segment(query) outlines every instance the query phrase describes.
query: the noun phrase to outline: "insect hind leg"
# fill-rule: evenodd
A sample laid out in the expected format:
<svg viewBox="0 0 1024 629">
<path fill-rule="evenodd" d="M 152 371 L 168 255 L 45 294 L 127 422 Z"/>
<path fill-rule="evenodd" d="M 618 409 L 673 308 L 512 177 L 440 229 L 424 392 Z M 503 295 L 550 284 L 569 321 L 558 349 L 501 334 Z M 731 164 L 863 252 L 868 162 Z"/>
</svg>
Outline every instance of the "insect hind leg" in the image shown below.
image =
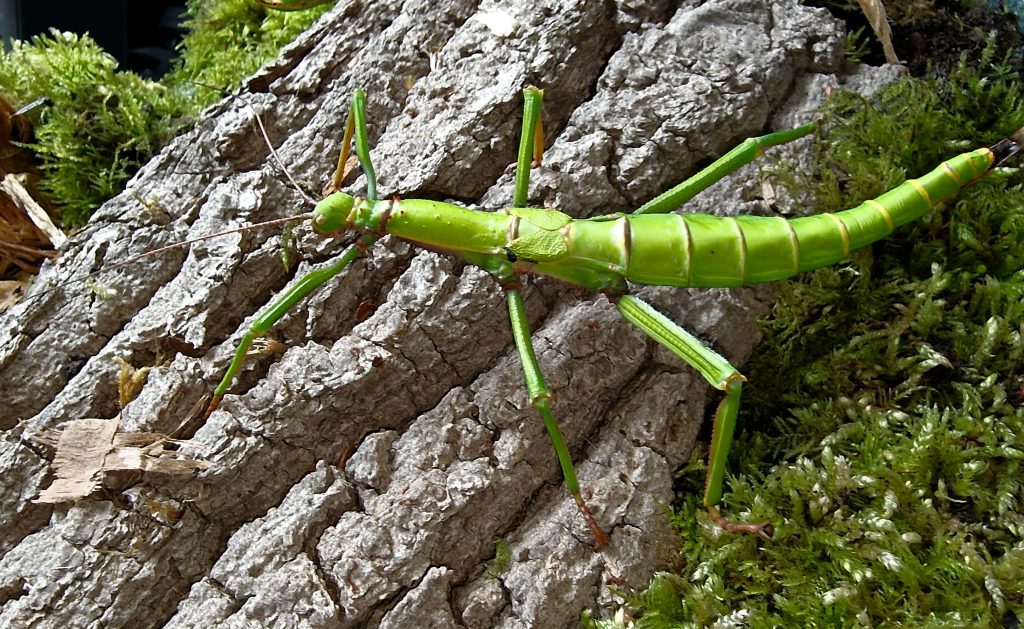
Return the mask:
<svg viewBox="0 0 1024 629">
<path fill-rule="evenodd" d="M 761 156 L 766 148 L 792 142 L 813 132 L 816 126 L 812 123 L 794 129 L 772 133 L 747 139 L 711 164 L 692 176 L 634 210 L 633 214 L 668 213 L 678 208 L 720 179 Z"/>
<path fill-rule="evenodd" d="M 727 459 L 736 423 L 744 377 L 724 358 L 642 300 L 627 294 L 618 298 L 618 307 L 623 316 L 656 341 L 674 353 L 696 369 L 716 388 L 723 391 L 725 395 L 716 412 L 714 422 L 703 502 L 712 520 L 719 526 L 728 531 L 755 534 L 769 540 L 774 533 L 771 523 L 739 523 L 731 522 L 721 515 L 717 507 L 723 497 L 723 485 Z"/>
</svg>

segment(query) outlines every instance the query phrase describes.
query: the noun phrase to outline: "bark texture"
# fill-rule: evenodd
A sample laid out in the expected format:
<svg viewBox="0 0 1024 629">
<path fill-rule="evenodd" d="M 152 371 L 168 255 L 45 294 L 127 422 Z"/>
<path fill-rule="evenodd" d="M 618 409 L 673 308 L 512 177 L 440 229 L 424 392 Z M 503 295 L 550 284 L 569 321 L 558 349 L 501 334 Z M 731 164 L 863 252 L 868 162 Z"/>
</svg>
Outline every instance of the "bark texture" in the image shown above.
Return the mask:
<svg viewBox="0 0 1024 629">
<path fill-rule="evenodd" d="M 544 88 L 548 153 L 533 178 L 530 197 L 581 217 L 634 208 L 746 137 L 807 121 L 800 113 L 838 69 L 843 33 L 828 13 L 789 0 L 628 1 L 475 2 L 459 0 L 343 2 L 248 83 L 242 94 L 207 111 L 67 243 L 28 301 L 8 314 L 0 331 L 0 429 L 0 626 L 560 627 L 576 625 L 584 608 L 606 614 L 623 588 L 640 587 L 677 553 L 665 508 L 672 499 L 672 473 L 688 456 L 708 404 L 720 399 L 697 374 L 625 323 L 607 300 L 540 279 L 526 289 L 536 347 L 589 504 L 614 543 L 598 553 L 563 484 L 552 446 L 526 396 L 500 288 L 477 268 L 388 238 L 287 316 L 271 333 L 287 350 L 250 359 L 220 408 L 206 423 L 190 418 L 222 374 L 247 322 L 297 277 L 329 260 L 338 245 L 297 229 L 301 265 L 286 273 L 275 231 L 236 233 L 105 272 L 96 281 L 117 294 L 101 296 L 80 283 L 52 291 L 52 286 L 155 247 L 303 210 L 253 125 L 258 111 L 281 157 L 298 180 L 319 187 L 330 177 L 351 91 L 366 88 L 381 195 L 452 199 L 494 208 L 508 203 L 524 85 Z M 73 419 L 120 417 L 125 431 L 155 432 L 198 442 L 210 469 L 182 479 L 145 475 L 67 506 L 31 502 L 51 480 L 52 452 L 31 437 Z M 765 310 L 769 291 L 757 287 L 732 290 L 641 289 L 641 294 L 741 366 L 759 336 L 753 319 Z M 748 193 L 760 189 L 754 170 L 709 191 L 695 207 L 721 214 L 770 210 Z M 153 370 L 136 398 L 121 411 L 116 357 Z M 494 562 L 496 537 L 512 550 L 508 562 Z M 184 339 L 199 351 L 176 354 L 168 338 Z"/>
</svg>

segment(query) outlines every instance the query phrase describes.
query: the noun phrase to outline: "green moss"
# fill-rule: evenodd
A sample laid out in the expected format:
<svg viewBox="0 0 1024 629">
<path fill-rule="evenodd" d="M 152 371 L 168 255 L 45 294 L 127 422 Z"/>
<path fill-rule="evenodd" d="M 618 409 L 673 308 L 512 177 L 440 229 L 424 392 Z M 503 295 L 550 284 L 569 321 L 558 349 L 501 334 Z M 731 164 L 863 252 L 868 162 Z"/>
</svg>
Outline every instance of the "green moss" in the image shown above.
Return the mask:
<svg viewBox="0 0 1024 629">
<path fill-rule="evenodd" d="M 215 2 L 189 0 L 188 9 L 190 17 L 186 24 L 189 31 L 181 45 L 182 55 L 179 66 L 167 76 L 165 82 L 176 89 L 195 92 L 204 107 L 221 97 L 217 92 L 198 88 L 198 84 L 233 89 L 265 63 L 274 58 L 282 47 L 293 40 L 331 6 L 325 5 L 302 11 L 278 11 L 269 9 L 253 0 L 219 0 Z"/>
<path fill-rule="evenodd" d="M 43 108 L 35 128 L 35 140 L 28 145 L 37 154 L 43 174 L 40 189 L 62 208 L 62 221 L 67 227 L 81 224 L 98 204 L 120 191 L 125 181 L 172 136 L 176 121 L 190 109 L 187 100 L 177 93 L 130 73 L 117 71 L 117 62 L 88 37 L 54 31 L 50 36 L 35 37 L 29 42 L 13 42 L 10 52 L 0 52 L 0 94 L 17 107 L 46 96 L 49 104 Z"/>
<path fill-rule="evenodd" d="M 88 37 L 56 32 L 24 42 L 14 42 L 11 51 L 0 51 L 0 95 L 17 108 L 44 96 L 49 103 L 34 114 L 35 138 L 27 146 L 35 152 L 44 176 L 39 187 L 61 210 L 64 227 L 81 225 L 97 206 L 120 191 L 126 181 L 202 108 L 222 97 L 220 92 L 201 85 L 232 89 L 270 59 L 328 7 L 289 13 L 268 10 L 252 0 L 221 0 L 217 2 L 190 1 L 191 16 L 178 67 L 160 83 L 145 80 L 132 73 L 119 71 L 115 60 Z"/>
<path fill-rule="evenodd" d="M 495 546 L 495 558 L 489 562 L 485 574 L 489 578 L 496 579 L 501 577 L 508 569 L 512 560 L 512 552 L 507 542 L 503 539 L 496 537 L 493 541 Z"/>
<path fill-rule="evenodd" d="M 724 512 L 742 519 L 777 523 L 772 542 L 720 533 L 700 506 L 703 453 L 682 473 L 674 519 L 681 533 L 685 564 L 677 574 L 664 574 L 628 602 L 637 627 L 701 626 L 742 621 L 748 626 L 995 626 L 1024 617 L 1024 528 L 1021 464 L 1024 459 L 1024 179 L 1020 172 L 994 172 L 931 214 L 840 266 L 819 270 L 778 286 L 778 302 L 763 324 L 766 339 L 744 372 L 748 375 L 741 433 L 733 449 Z M 829 130 L 822 138 L 820 167 L 809 175 L 823 210 L 835 211 L 874 196 L 968 147 L 991 144 L 1024 125 L 1024 104 L 1018 82 L 982 59 L 987 75 L 972 73 L 963 61 L 947 81 L 905 79 L 889 87 L 870 102 L 840 94 L 828 104 Z M 626 616 L 593 625 L 623 626 Z"/>
</svg>

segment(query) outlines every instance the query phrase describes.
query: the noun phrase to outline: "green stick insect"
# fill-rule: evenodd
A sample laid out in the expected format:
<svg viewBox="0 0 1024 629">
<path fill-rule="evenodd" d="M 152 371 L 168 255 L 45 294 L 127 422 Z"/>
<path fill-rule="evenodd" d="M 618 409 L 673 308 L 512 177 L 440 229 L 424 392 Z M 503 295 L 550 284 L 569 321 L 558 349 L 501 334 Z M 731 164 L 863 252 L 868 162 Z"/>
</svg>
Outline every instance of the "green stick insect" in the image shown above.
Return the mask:
<svg viewBox="0 0 1024 629">
<path fill-rule="evenodd" d="M 748 139 L 706 168 L 630 213 L 618 213 L 587 219 L 575 219 L 555 209 L 525 208 L 531 162 L 540 162 L 543 138 L 540 122 L 542 91 L 531 86 L 524 90 L 524 110 L 512 206 L 497 212 L 476 211 L 432 200 L 377 200 L 375 175 L 368 149 L 364 93 L 357 90 L 352 99 L 335 182 L 337 188 L 352 141 L 368 184 L 365 199 L 336 191 L 316 205 L 312 218 L 313 230 L 325 236 L 351 230 L 361 235 L 332 265 L 309 273 L 262 312 L 243 337 L 207 409 L 207 417 L 215 410 L 238 372 L 252 343 L 267 332 L 288 309 L 342 270 L 386 233 L 420 246 L 458 256 L 490 273 L 505 290 L 514 340 L 523 366 L 530 402 L 542 418 L 558 456 L 567 489 L 592 532 L 597 549 L 610 542 L 583 500 L 571 457 L 552 412 L 552 399 L 535 356 L 520 288 L 526 275 L 549 276 L 608 296 L 627 320 L 685 361 L 725 395 L 715 413 L 703 502 L 713 521 L 726 530 L 772 537 L 772 524 L 731 522 L 719 512 L 725 471 L 745 377 L 724 358 L 629 291 L 629 283 L 672 286 L 729 287 L 777 280 L 846 260 L 852 251 L 886 237 L 898 227 L 918 218 L 1020 150 L 1020 143 L 1010 139 L 954 157 L 918 179 L 911 179 L 885 194 L 846 211 L 790 219 L 756 216 L 723 217 L 671 213 L 708 186 L 762 154 L 765 149 L 809 135 L 814 124 Z"/>
</svg>

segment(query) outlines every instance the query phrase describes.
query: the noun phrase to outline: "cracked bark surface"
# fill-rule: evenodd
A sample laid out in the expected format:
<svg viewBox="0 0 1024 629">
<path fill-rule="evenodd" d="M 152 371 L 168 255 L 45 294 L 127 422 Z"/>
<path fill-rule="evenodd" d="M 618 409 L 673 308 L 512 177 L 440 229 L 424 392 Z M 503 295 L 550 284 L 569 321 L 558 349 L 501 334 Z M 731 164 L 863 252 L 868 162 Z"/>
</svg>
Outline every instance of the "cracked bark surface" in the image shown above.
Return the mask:
<svg viewBox="0 0 1024 629">
<path fill-rule="evenodd" d="M 252 121 L 258 111 L 281 157 L 298 180 L 319 187 L 331 176 L 349 95 L 364 87 L 382 196 L 449 199 L 495 208 L 508 204 L 523 88 L 532 83 L 545 89 L 546 165 L 534 171 L 530 198 L 581 217 L 634 208 L 746 137 L 806 121 L 806 108 L 839 68 L 842 33 L 828 13 L 783 0 L 715 0 L 679 8 L 668 2 L 547 2 L 540 6 L 445 0 L 429 2 L 342 2 L 233 97 L 214 107 L 137 175 L 125 193 L 107 203 L 40 278 L 30 299 L 6 315 L 0 337 L 0 426 L 5 432 L 0 459 L 0 624 L 7 626 L 383 626 L 482 627 L 575 626 L 583 609 L 612 609 L 616 590 L 643 586 L 676 552 L 664 506 L 672 499 L 672 473 L 688 456 L 708 404 L 720 399 L 699 376 L 626 324 L 608 301 L 541 279 L 525 289 L 535 343 L 588 503 L 613 543 L 598 553 L 564 486 L 554 452 L 526 396 L 500 289 L 483 271 L 388 238 L 284 318 L 270 333 L 288 347 L 281 356 L 252 357 L 218 410 L 204 423 L 187 420 L 222 375 L 246 322 L 296 278 L 327 261 L 339 245 L 298 229 L 301 264 L 289 274 L 278 259 L 279 239 L 272 231 L 237 233 L 109 271 L 97 281 L 118 294 L 104 299 L 79 284 L 43 293 L 56 284 L 165 244 L 299 211 L 303 201 L 286 183 Z M 187 479 L 151 478 L 56 508 L 30 502 L 49 481 L 52 453 L 31 442 L 31 434 L 77 418 L 120 416 L 125 430 L 162 433 L 199 442 L 211 469 Z M 742 366 L 758 337 L 755 321 L 770 301 L 769 288 L 729 290 L 641 289 L 659 308 Z M 168 336 L 199 347 L 198 357 L 176 354 L 154 368 L 136 400 L 118 411 L 116 355 L 138 366 L 152 365 Z M 767 210 L 747 193 L 758 188 L 756 170 L 747 170 L 706 192 L 696 207 L 722 215 Z M 489 577 L 497 537 L 509 544 L 512 559 Z M 516 20 L 508 36 L 492 31 L 497 10 Z"/>
</svg>

